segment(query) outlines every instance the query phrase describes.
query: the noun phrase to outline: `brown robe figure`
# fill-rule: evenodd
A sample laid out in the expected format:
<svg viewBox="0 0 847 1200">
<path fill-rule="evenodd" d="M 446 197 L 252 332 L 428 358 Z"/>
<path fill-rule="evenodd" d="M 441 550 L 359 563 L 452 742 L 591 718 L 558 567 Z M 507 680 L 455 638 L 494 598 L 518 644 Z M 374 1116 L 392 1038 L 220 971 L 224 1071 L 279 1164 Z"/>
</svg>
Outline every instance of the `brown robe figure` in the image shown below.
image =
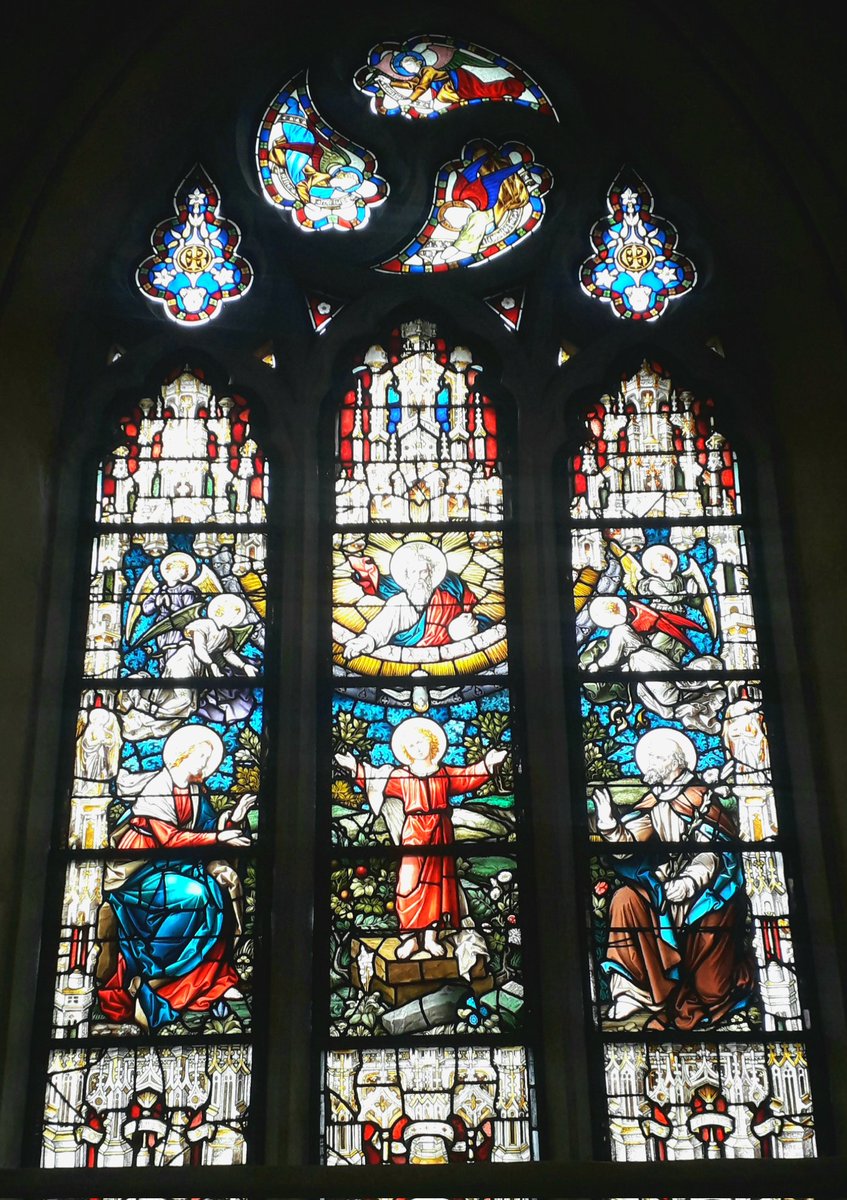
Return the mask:
<svg viewBox="0 0 847 1200">
<path fill-rule="evenodd" d="M 607 952 L 601 968 L 608 978 L 612 999 L 606 1018 L 612 1022 L 653 1013 L 646 1027 L 688 1030 L 712 1026 L 746 1003 L 754 983 L 744 937 L 747 906 L 740 857 L 729 842 L 735 832 L 730 818 L 704 784 L 695 780 L 696 749 L 688 737 L 672 729 L 656 729 L 643 736 L 636 748 L 636 763 L 651 790 L 635 808 L 621 817 L 605 787 L 594 794 L 598 833 L 606 842 L 642 844 L 643 851 L 617 857 L 616 870 L 627 881 L 612 894 Z M 691 843 L 691 849 L 662 854 L 662 843 Z"/>
</svg>

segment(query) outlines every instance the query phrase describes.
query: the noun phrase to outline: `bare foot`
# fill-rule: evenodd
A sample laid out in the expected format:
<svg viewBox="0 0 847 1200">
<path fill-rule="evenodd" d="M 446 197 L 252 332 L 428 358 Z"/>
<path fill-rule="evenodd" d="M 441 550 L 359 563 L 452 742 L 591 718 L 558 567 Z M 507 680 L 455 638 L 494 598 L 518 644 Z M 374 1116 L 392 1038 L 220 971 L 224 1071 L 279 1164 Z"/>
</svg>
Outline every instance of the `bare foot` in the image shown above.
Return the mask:
<svg viewBox="0 0 847 1200">
<path fill-rule="evenodd" d="M 619 1021 L 627 1019 L 635 1014 L 644 1012 L 644 1008 L 642 1004 L 633 998 L 629 997 L 619 997 L 612 1002 L 606 1014 L 606 1018 L 611 1021 Z"/>
<path fill-rule="evenodd" d="M 436 933 L 432 930 L 427 930 L 424 936 L 424 949 L 433 957 L 444 957 L 447 953 L 446 949 L 437 939 Z"/>
<path fill-rule="evenodd" d="M 140 1027 L 146 1031 L 149 1027 L 149 1023 L 147 1017 L 142 1008 L 139 1000 L 136 1000 L 134 1007 L 134 1016 L 135 1020 Z"/>
<path fill-rule="evenodd" d="M 416 935 L 411 935 L 403 940 L 397 949 L 395 955 L 396 959 L 403 961 L 408 959 L 420 949 L 419 942 Z"/>
</svg>

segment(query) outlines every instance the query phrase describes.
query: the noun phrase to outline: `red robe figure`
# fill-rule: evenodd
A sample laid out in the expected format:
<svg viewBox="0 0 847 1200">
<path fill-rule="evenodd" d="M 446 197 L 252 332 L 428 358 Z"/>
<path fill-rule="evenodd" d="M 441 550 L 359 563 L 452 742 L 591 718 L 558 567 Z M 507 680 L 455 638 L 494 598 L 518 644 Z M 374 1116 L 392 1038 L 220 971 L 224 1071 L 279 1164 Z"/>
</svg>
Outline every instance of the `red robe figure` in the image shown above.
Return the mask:
<svg viewBox="0 0 847 1200">
<path fill-rule="evenodd" d="M 358 762 L 352 754 L 335 755 L 339 766 L 353 776 L 358 787 L 367 792 L 371 808 L 382 814 L 394 842 L 403 846 L 449 846 L 454 842 L 450 798 L 472 792 L 487 782 L 506 756 L 507 750 L 491 748 L 480 762 L 462 768 L 441 763 L 448 744 L 444 730 L 430 718 L 416 717 L 403 721 L 395 730 L 390 746 L 396 758 L 405 765 L 393 768 Z M 466 906 L 456 874 L 454 857 L 447 854 L 420 855 L 410 854 L 401 857 L 396 884 L 396 909 L 402 938 L 396 957 L 404 960 L 422 949 L 436 958 L 447 953 L 438 939 L 438 931 L 446 926 L 458 931 Z"/>
<path fill-rule="evenodd" d="M 242 796 L 234 807 L 216 815 L 201 783 L 219 768 L 224 746 L 216 732 L 202 725 L 183 725 L 169 736 L 162 750 L 163 769 L 154 772 L 122 773 L 118 780 L 122 796 L 134 795 L 128 819 L 115 840 L 120 851 L 166 851 L 163 857 L 124 858 L 107 863 L 104 885 L 104 902 L 99 919 L 100 957 L 98 967 L 100 1009 L 108 1020 L 119 1023 L 131 1021 L 154 1032 L 171 1022 L 184 1010 L 205 1012 L 219 999 L 240 998 L 239 978 L 231 962 L 231 925 L 239 923 L 240 884 L 234 869 L 225 862 L 191 857 L 191 848 L 204 846 L 239 847 L 250 845 L 247 817 L 257 798 L 251 792 Z M 235 909 L 232 919 L 226 916 L 229 905 Z M 177 849 L 178 857 L 166 854 Z"/>
</svg>

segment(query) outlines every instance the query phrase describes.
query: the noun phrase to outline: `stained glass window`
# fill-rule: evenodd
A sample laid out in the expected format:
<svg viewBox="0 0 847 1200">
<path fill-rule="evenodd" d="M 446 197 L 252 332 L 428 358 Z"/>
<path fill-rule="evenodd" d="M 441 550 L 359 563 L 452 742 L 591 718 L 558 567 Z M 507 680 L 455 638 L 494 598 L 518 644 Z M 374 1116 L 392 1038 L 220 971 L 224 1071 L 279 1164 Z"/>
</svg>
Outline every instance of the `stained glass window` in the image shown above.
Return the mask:
<svg viewBox="0 0 847 1200">
<path fill-rule="evenodd" d="M 242 1163 L 247 1153 L 253 1035 L 253 980 L 261 927 L 256 918 L 261 781 L 265 742 L 263 677 L 267 596 L 265 514 L 268 469 L 251 431 L 250 411 L 241 397 L 216 395 L 200 373 L 184 369 L 122 419 L 120 437 L 98 472 L 75 743 L 63 809 L 60 845 L 64 875 L 47 1085 L 43 1113 L 42 1162 L 49 1166 Z"/>
<path fill-rule="evenodd" d="M 660 366 L 645 361 L 634 375 L 588 409 L 581 445 L 571 461 L 571 554 L 585 794 L 581 835 L 593 1037 L 605 1077 L 606 1139 L 613 1158 L 623 1160 L 729 1157 L 792 1157 L 815 1154 L 815 1126 L 806 1049 L 808 1023 L 795 952 L 790 850 L 781 830 L 766 715 L 770 698 L 761 672 L 751 582 L 754 570 L 744 521 L 735 452 L 714 423 L 712 401 L 679 389 Z"/>
<path fill-rule="evenodd" d="M 371 98 L 371 111 L 380 116 L 402 116 L 413 119 L 434 118 L 461 107 L 488 102 L 511 102 L 555 116 L 550 100 L 527 73 L 505 58 L 470 42 L 441 37 L 414 37 L 403 43 L 387 42 L 372 47 L 366 64 L 357 72 L 354 81 L 357 88 Z"/>
<path fill-rule="evenodd" d="M 137 285 L 143 294 L 162 305 L 169 317 L 187 326 L 205 323 L 219 315 L 224 305 L 245 295 L 252 284 L 253 274 L 249 262 L 238 253 L 242 234 L 235 222 L 221 216 L 221 202 L 218 190 L 202 167 L 196 166 L 180 185 L 174 197 L 175 215 L 157 225 L 151 237 L 153 253 L 142 261 L 136 272 Z"/>
<path fill-rule="evenodd" d="M 506 629 L 503 534 L 506 515 L 498 415 L 470 350 L 448 344 L 432 324 L 410 320 L 360 357 L 338 407 L 332 585 L 332 697 L 326 711 L 332 762 L 322 797 L 327 908 L 322 918 L 329 979 L 326 1007 L 317 1017 L 323 1056 L 323 1139 L 327 1164 L 526 1160 L 535 1156 L 533 1072 L 523 960 L 520 883 L 527 864 L 523 841 L 523 798 L 513 726 Z"/>
<path fill-rule="evenodd" d="M 591 231 L 594 252 L 582 265 L 580 273 L 581 286 L 587 295 L 608 304 L 616 316 L 632 320 L 654 320 L 663 313 L 668 303 L 687 294 L 696 285 L 697 273 L 693 263 L 677 249 L 678 234 L 674 224 L 654 212 L 652 192 L 636 172 L 623 168 L 607 193 L 608 215 L 596 222 Z"/>
<path fill-rule="evenodd" d="M 388 193 L 388 184 L 376 171 L 376 160 L 369 151 L 353 142 L 327 124 L 316 110 L 304 71 L 285 85 L 269 105 L 258 131 L 256 153 L 260 184 L 267 200 L 290 214 L 300 228 L 313 231 L 354 230 L 366 224 L 372 207 L 382 204 Z"/>
<path fill-rule="evenodd" d="M 412 241 L 399 252 L 376 267 L 379 271 L 409 273 L 441 272 L 459 267 L 481 264 L 513 247 L 538 227 L 545 213 L 544 197 L 552 185 L 552 175 L 548 168 L 534 161 L 533 149 L 521 142 L 509 142 L 498 146 L 484 139 L 475 139 L 464 146 L 459 158 L 446 163 L 438 172 L 430 214 L 425 224 Z"/>
<path fill-rule="evenodd" d="M 531 879 L 521 690 L 510 654 L 516 609 L 509 471 L 515 448 L 492 375 L 466 346 L 423 319 L 405 321 L 358 355 L 336 394 L 333 506 L 318 548 L 326 589 L 314 620 L 322 648 L 318 734 L 304 726 L 301 782 L 318 763 L 316 855 L 301 822 L 285 839 L 278 935 L 270 955 L 265 691 L 268 473 L 247 402 L 186 366 L 127 412 L 100 469 L 90 525 L 68 759 L 55 851 L 55 936 L 45 950 L 51 1006 L 33 1135 L 46 1167 L 255 1164 L 263 1045 L 254 983 L 274 956 L 293 976 L 275 994 L 269 1059 L 287 1069 L 293 1022 L 285 1000 L 311 1003 L 308 920 L 292 921 L 283 903 L 315 869 L 314 1033 L 290 1054 L 292 1082 L 270 1129 L 298 1168 L 308 1126 L 327 1165 L 522 1163 L 538 1158 L 535 1065 L 552 1049 L 547 1092 L 561 1123 L 550 1140 L 577 1153 L 584 1133 L 563 1103 L 588 1099 L 583 1075 L 567 1091 L 567 1039 L 541 1037 L 532 982 L 530 893 L 542 899 L 546 927 L 565 930 L 565 946 L 542 945 L 548 1030 L 578 984 L 567 921 L 551 919 L 560 881 Z M 799 963 L 803 952 L 775 738 L 773 682 L 760 653 L 755 543 L 733 448 L 717 428 L 710 399 L 680 390 L 658 364 L 647 362 L 591 406 L 570 471 L 570 557 L 575 636 L 572 740 L 579 742 L 578 874 L 589 1030 L 603 1145 L 615 1161 L 811 1157 L 818 1135 L 809 1074 L 819 1055 Z M 474 43 L 422 34 L 377 45 L 343 77 L 356 141 L 328 123 L 317 107 L 343 59 L 333 54 L 294 76 L 242 126 L 255 130 L 254 218 L 269 273 L 247 302 L 260 325 L 229 343 L 278 371 L 257 370 L 280 406 L 276 418 L 312 499 L 318 403 L 292 408 L 280 394 L 291 370 L 314 401 L 337 347 L 393 287 L 435 295 L 439 282 L 387 283 L 389 275 L 437 275 L 500 257 L 492 280 L 462 283 L 470 324 L 487 322 L 525 419 L 536 402 L 544 329 L 518 331 L 525 311 L 581 303 L 575 274 L 568 295 L 563 267 L 518 278 L 506 253 L 541 229 L 562 150 L 549 97 L 522 67 Z M 137 311 L 162 309 L 190 339 L 251 288 L 253 272 L 221 191 L 200 166 L 186 176 L 135 274 Z M 581 291 L 627 322 L 652 321 L 698 281 L 644 180 L 625 170 L 613 183 L 580 272 Z M 550 804 L 538 832 L 558 834 L 566 781 L 543 726 L 532 732 Z M 316 234 L 362 230 L 373 296 L 364 298 L 346 238 Z M 555 552 L 529 505 L 521 514 L 539 567 Z M 545 570 L 526 583 L 527 615 L 541 626 Z M 291 628 L 314 598 L 309 573 L 292 587 Z M 250 202 L 234 156 L 225 170 L 226 193 Z M 302 802 L 302 788 L 281 777 L 276 808 Z M 273 241 L 298 229 L 296 272 Z M 302 623 L 302 666 L 314 668 L 311 617 Z M 315 1095 L 308 1097 L 303 1068 L 315 1046 Z M 304 507 L 299 496 L 283 516 L 295 533 Z M 522 445 L 544 458 L 538 424 Z M 531 688 L 546 677 L 537 658 L 526 674 Z M 549 220 L 535 246 L 556 248 Z M 447 115 L 444 130 L 410 126 Z M 407 138 L 409 163 L 388 161 Z M 399 210 L 386 203 L 397 170 Z M 579 350 L 563 339 L 559 366 Z M 575 235 L 566 212 L 560 249 Z M 311 368 L 301 354 L 309 319 Z M 576 184 L 574 213 L 590 211 Z"/>
</svg>

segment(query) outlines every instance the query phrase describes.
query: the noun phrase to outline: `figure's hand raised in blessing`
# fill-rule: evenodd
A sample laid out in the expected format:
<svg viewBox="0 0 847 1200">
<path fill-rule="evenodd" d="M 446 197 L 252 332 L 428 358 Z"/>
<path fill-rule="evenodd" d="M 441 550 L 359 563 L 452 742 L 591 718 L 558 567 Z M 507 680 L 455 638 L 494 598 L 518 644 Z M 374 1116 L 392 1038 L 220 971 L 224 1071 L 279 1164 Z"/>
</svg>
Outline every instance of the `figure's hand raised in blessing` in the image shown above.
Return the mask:
<svg viewBox="0 0 847 1200">
<path fill-rule="evenodd" d="M 241 796 L 237 803 L 231 811 L 229 815 L 229 820 L 234 824 L 239 824 L 243 822 L 251 811 L 257 806 L 257 797 L 255 793 L 248 793 Z"/>
<path fill-rule="evenodd" d="M 484 758 L 484 763 L 489 772 L 493 772 L 504 762 L 508 755 L 508 751 L 503 748 L 495 748 L 489 749 Z"/>
<path fill-rule="evenodd" d="M 615 824 L 615 818 L 613 810 L 613 802 L 611 794 L 608 788 L 604 787 L 599 787 L 593 793 L 592 798 L 594 802 L 598 826 L 607 828 Z"/>
</svg>

